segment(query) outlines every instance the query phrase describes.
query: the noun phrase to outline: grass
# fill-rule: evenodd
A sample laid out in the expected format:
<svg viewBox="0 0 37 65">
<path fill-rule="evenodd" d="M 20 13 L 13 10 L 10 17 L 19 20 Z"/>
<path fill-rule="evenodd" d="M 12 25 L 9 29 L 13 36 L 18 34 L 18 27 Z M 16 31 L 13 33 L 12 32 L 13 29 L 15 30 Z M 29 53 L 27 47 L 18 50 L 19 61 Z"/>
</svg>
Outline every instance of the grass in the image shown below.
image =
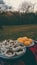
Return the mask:
<svg viewBox="0 0 37 65">
<path fill-rule="evenodd" d="M 3 29 L 0 29 L 0 40 L 11 39 L 17 39 L 19 37 L 27 36 L 35 40 L 37 40 L 37 25 L 20 25 L 16 26 L 3 26 Z"/>
</svg>

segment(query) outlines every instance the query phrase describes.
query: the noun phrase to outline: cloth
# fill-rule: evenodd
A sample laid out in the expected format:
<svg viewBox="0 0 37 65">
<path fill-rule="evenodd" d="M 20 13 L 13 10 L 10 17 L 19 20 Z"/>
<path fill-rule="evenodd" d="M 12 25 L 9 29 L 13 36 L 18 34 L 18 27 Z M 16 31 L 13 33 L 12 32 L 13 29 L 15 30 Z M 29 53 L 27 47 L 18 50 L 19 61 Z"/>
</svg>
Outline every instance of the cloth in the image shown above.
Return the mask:
<svg viewBox="0 0 37 65">
<path fill-rule="evenodd" d="M 34 55 L 36 62 L 37 64 L 37 44 L 36 42 L 34 46 L 29 48 L 30 50 L 30 52 L 31 50 Z"/>
</svg>

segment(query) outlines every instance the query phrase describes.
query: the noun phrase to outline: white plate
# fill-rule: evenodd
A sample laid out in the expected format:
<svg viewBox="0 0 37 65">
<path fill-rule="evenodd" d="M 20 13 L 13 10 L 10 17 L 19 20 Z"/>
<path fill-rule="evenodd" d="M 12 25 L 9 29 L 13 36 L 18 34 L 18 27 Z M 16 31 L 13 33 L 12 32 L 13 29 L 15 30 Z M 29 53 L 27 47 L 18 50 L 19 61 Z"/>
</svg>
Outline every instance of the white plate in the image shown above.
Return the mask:
<svg viewBox="0 0 37 65">
<path fill-rule="evenodd" d="M 4 55 L 5 54 L 0 53 L 0 57 L 4 59 L 16 59 L 22 56 L 26 53 L 26 46 L 24 46 L 24 50 L 25 52 L 19 55 L 17 55 L 9 57 Z M 18 44 L 18 42 L 15 43 Z"/>
<path fill-rule="evenodd" d="M 0 58 L 7 59 L 17 59 L 24 55 L 26 52 L 26 47 L 25 50 L 24 48 L 25 52 L 19 55 L 15 55 L 15 56 L 8 57 L 4 55 L 3 56 L 0 52 Z"/>
</svg>

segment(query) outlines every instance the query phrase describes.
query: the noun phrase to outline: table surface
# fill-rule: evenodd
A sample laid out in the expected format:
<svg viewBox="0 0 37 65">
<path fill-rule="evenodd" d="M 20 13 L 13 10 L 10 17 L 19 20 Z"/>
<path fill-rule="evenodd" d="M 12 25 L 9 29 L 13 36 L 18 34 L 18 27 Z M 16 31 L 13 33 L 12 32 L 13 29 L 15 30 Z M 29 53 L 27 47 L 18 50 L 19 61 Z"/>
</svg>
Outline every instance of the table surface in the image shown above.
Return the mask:
<svg viewBox="0 0 37 65">
<path fill-rule="evenodd" d="M 7 60 L 0 58 L 0 65 L 37 65 L 37 41 L 35 41 L 35 45 L 31 47 L 27 48 L 27 50 L 25 54 L 21 57 L 17 59 L 13 60 Z"/>
</svg>

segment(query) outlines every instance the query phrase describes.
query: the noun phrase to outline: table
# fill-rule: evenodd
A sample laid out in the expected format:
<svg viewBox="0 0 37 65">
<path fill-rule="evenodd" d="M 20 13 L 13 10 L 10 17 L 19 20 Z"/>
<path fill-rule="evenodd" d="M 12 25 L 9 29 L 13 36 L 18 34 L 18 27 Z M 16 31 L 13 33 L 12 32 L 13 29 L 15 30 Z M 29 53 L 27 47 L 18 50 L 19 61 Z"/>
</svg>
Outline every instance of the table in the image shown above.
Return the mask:
<svg viewBox="0 0 37 65">
<path fill-rule="evenodd" d="M 35 41 L 34 40 L 35 44 L 35 45 L 31 47 L 28 48 L 27 46 L 27 50 L 25 54 L 21 57 L 17 59 L 13 60 L 7 60 L 0 58 L 0 65 L 37 65 L 37 42 Z"/>
</svg>

